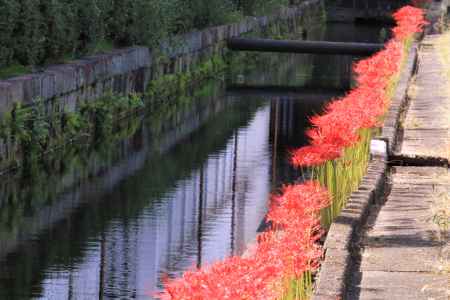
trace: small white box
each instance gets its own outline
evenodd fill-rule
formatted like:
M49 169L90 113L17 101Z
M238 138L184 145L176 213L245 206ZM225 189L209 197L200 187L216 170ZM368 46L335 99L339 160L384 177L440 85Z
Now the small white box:
M372 141L371 139L370 149L370 153L372 157L380 157L387 158L387 145L386 141L377 139L373 139Z

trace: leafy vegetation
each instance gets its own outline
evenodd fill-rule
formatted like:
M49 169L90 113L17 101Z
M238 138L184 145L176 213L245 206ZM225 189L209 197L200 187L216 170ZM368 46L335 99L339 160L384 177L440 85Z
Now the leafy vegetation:
M49 118L47 103L40 100L29 106L23 106L17 102L12 110L6 114L0 123L0 143L6 147L0 154L0 166L5 167L14 167L22 157L26 165L43 154L61 146L68 141L85 137L94 140L112 134L114 122L144 107L143 97L137 94L131 94L127 96L118 96L108 95L96 101L84 103L78 111L74 112L63 111L59 112L53 112Z
M16 64L0 69L0 80L5 79L12 77L17 76L28 73L31 73L31 68L19 64Z

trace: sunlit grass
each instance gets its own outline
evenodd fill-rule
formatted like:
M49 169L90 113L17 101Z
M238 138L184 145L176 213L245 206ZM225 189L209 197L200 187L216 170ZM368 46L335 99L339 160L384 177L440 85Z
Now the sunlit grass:
M281 300L305 300L310 299L313 292L313 276L311 272L307 270L300 278L296 279L287 279L285 283L286 286L284 295L281 298Z
M441 232L447 232L450 228L450 195L446 190L441 192L437 193L433 196L433 203L431 208L433 215L433 223L438 227Z
M350 194L356 190L366 172L369 161L369 148L373 133L373 129L364 129L360 131L360 141L353 146L346 149L342 158L332 161L328 161L324 164L316 167L312 167L312 175L313 179L317 180L328 189L332 197L332 201L330 206L322 210L322 224L324 228L329 228L334 219L338 216L347 203Z

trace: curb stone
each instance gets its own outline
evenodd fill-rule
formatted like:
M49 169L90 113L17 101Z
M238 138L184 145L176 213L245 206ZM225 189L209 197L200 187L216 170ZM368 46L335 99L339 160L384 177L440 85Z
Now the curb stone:
M367 173L363 178L358 190L352 193L346 206L332 224L324 244L325 256L318 277L312 300L344 299L351 280L351 271L357 263L358 245L362 229L366 223L371 207L383 202L388 183L388 162L382 156L374 156L369 164ZM417 60L417 43L413 43L406 62L401 72L400 78L395 90L393 98L382 128L381 136L376 139L386 142L387 157L391 156L394 152L400 136L399 131L399 122L408 103L407 95L408 85L414 73Z

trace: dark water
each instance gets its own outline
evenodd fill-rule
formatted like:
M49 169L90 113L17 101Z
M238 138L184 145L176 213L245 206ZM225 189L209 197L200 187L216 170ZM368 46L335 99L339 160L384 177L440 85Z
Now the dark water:
M256 63L240 64L229 75L228 88L218 81L212 82L179 100L176 106L163 107L159 112L125 122L115 136L96 145L87 147L75 145L59 154L61 158L50 160L30 170L32 177L9 176L0 181L0 299L51 299L150 298L148 294L161 287L161 280L166 276L179 276L184 270L236 254L241 254L253 240L266 212L269 193L284 183L295 180L299 174L288 165L287 156L290 149L306 144L304 133L310 115L320 111L323 103L351 86L351 58L307 55L272 55L266 54ZM333 25L332 30L311 32L310 39L377 41L379 28Z

